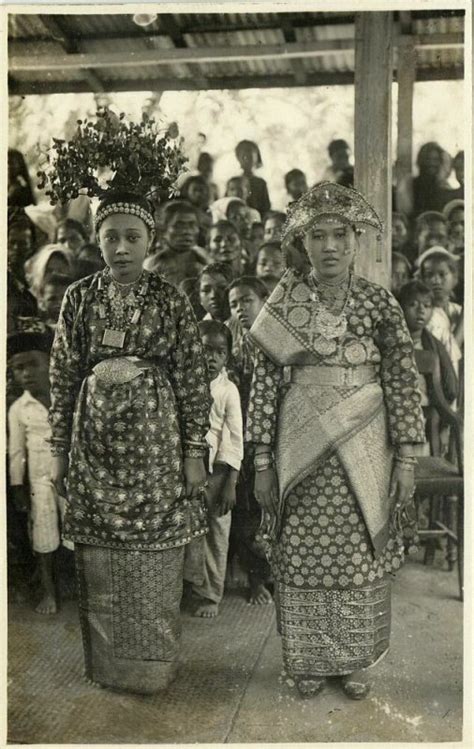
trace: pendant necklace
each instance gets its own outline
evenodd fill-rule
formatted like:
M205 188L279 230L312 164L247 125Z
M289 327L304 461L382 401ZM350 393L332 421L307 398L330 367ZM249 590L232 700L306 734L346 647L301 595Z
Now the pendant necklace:
M99 310L99 317L105 320L106 326L103 333L102 344L114 348L120 349L124 347L127 330L131 325L136 325L141 318L147 286L147 281L140 276L137 280L127 284L120 283L111 276L107 289L103 289L103 277L99 278L98 289L100 293ZM128 289L125 294L121 292Z
M312 299L318 304L316 322L318 331L321 337L329 341L343 336L347 329L347 319L345 313L351 293L353 276L349 273L349 280L342 308L340 312L336 314L328 310L321 297L320 289L312 272L309 276L312 289ZM334 284L334 291L341 289L341 284ZM328 288L333 285L327 284Z

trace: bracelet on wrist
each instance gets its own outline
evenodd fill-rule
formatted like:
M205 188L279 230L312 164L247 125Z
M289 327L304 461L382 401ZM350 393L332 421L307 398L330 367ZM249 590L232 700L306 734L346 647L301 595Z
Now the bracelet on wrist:
M201 459L205 458L205 453L206 451L201 448L187 448L184 452L184 458Z
M262 472L273 468L274 466L273 462L265 465L263 465L255 466L255 470L258 474L258 472Z

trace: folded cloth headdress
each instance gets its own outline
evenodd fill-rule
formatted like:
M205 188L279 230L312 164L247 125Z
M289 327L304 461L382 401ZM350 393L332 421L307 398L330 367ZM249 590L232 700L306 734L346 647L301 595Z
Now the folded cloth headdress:
M127 122L123 113L117 115L107 107L98 108L95 121L78 120L75 134L69 141L53 138L53 145L45 155L46 163L45 168L38 172L40 190L47 187L46 193L52 204L65 203L82 194L92 197L98 197L101 201L95 217L95 228L97 232L103 220L114 213L131 214L140 217L151 230L155 228L154 213L151 201L162 202L177 194L176 181L183 170L186 160L176 139L179 134L176 125L161 130L154 119L143 113L140 123Z
M440 245L436 245L426 250L416 259L415 264L415 268L421 268L422 264L430 257L434 255L440 256L444 256L448 260L458 262L461 260L460 256L454 254L450 252L445 248Z
M376 229L380 238L383 231L383 224L375 211L365 198L357 190L332 182L326 181L317 185L300 197L289 209L287 219L282 229L282 247L286 248L293 243L294 239L301 236L312 226L320 221L331 219L336 219L355 226L368 225Z
M443 215L446 220L449 221L451 216L452 212L457 209L464 209L464 199L453 199L444 206L443 211Z

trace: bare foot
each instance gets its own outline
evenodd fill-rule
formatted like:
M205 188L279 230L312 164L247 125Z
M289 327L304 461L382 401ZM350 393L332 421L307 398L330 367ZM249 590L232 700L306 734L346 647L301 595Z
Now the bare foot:
M215 618L218 614L218 604L211 601L207 601L199 604L195 610L193 616L197 617L206 618Z
M54 596L49 594L45 594L35 609L37 613L45 615L52 615L57 613L57 604Z
M255 583L251 585L250 591L249 602L252 605L266 605L272 603L273 600L270 592L263 583Z

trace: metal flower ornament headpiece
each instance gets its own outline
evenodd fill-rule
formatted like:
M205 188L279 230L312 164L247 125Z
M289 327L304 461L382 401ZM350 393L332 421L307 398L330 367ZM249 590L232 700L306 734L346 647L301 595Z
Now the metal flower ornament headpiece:
M95 120L78 120L75 134L68 142L54 137L52 146L45 154L45 167L37 173L39 189L46 188L51 204L64 203L82 194L103 199L111 192L118 193L122 191L132 192L147 198L168 199L176 194L175 185L177 179L184 170L186 159L176 138L180 135L176 123L164 128L160 128L155 120L144 113L139 123L126 122L124 113L117 115L108 108L102 107L97 111Z
M292 243L295 238L301 236L313 225L321 220L338 220L355 226L364 225L369 225L376 229L380 236L383 231L383 225L376 212L364 197L356 190L331 182L322 182L304 194L290 209L285 223L282 230L282 242L284 246Z

